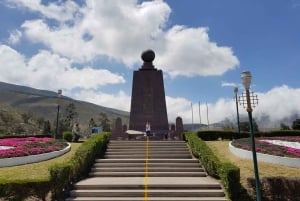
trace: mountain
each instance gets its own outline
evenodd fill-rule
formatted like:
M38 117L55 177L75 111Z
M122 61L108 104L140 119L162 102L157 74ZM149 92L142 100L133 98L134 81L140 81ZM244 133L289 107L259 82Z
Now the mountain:
M66 107L71 103L75 104L76 111L78 114L78 119L76 119L81 125L87 126L92 117L96 123L100 113L105 113L110 120L112 121L118 117L122 119L122 124L128 124L129 120L129 112L127 112L111 108L105 107L90 103L73 99L65 96L62 96L59 100L57 96L57 93L52 91L35 89L30 87L22 86L1 82L0 83L0 111L13 111L19 113L29 112L36 117L42 117L46 120L53 122L56 120L57 112L57 108L58 100L61 107L61 115L65 112Z

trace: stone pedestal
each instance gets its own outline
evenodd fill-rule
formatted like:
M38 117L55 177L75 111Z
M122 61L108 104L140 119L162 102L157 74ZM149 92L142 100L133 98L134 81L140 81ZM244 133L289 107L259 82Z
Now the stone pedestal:
M134 71L133 78L132 93L131 106L129 128L130 130L145 131L146 121L150 122L151 126L151 130L152 134L157 135L163 135L168 133L168 122L164 88L163 75L162 71L155 68L152 63L155 57L153 50L149 50L142 53L142 58L144 61L143 65L138 71Z
M182 139L182 135L184 130L183 129L183 122L181 117L177 117L176 120L176 130L175 134L176 132L176 136L178 139Z
M122 123L122 119L118 117L115 122L115 126L113 130L112 131L111 135L111 139L121 139L125 138L125 132L123 130Z

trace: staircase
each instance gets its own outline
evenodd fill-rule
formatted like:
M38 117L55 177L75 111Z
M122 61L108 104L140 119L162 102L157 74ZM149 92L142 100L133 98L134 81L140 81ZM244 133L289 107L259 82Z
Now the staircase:
M90 173L90 177L75 184L74 189L70 192L70 196L66 201L126 201L180 201L226 201L224 193L219 183L215 180L209 177L200 165L198 160L192 157L186 145L183 141L148 141L110 141L109 145L104 159L97 159Z

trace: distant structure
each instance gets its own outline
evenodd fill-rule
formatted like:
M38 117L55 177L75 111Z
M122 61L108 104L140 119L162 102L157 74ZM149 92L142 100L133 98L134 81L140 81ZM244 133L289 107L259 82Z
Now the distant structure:
M119 116L115 121L115 126L111 133L111 139L123 139L125 136L125 132L123 131L122 120Z
M181 117L177 117L176 120L176 132L175 137L179 139L182 139L182 134L184 130L183 127L183 122Z
M167 134L169 129L167 114L164 85L163 78L163 74L161 70L157 70L153 65L153 61L155 57L155 54L153 50L147 50L142 53L141 57L144 62L142 66L138 71L134 71L133 77L132 94L130 115L129 130L145 131L146 122L150 122L151 126L151 133L158 136Z

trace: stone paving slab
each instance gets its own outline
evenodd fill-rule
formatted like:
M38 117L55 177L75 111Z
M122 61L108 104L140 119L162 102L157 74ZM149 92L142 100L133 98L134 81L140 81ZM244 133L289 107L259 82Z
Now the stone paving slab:
M165 185L186 185L213 184L219 185L218 181L210 177L201 177L201 179L198 178L200 177L149 177L148 180L148 185L160 185L158 184ZM95 177L91 178L87 178L76 183L79 185L98 185L104 184L108 185L121 184L132 185L130 184L137 185L144 185L145 179L144 177Z

